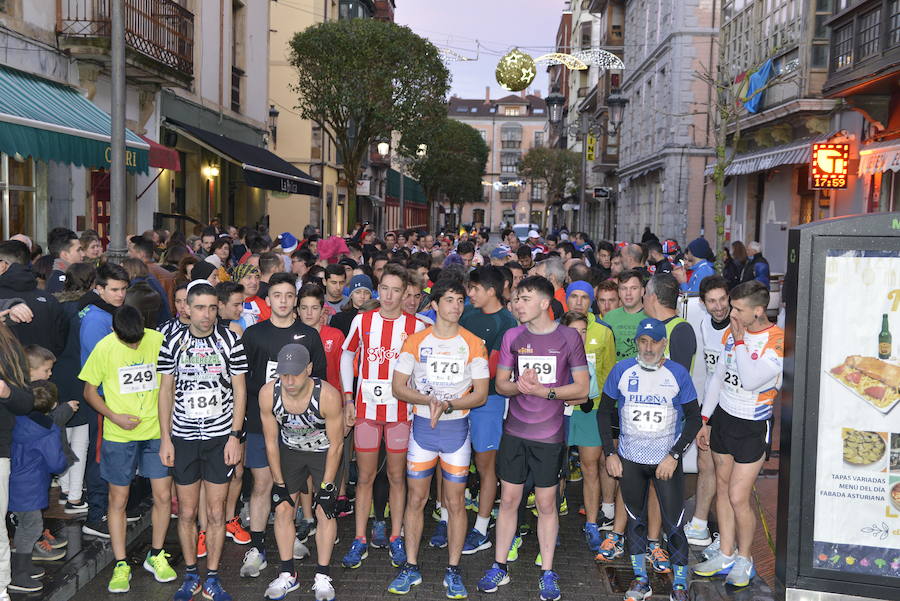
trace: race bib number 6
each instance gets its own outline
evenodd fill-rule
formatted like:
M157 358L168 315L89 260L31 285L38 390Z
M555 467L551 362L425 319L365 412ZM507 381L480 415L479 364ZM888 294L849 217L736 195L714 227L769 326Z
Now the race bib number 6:
M366 379L362 383L363 401L377 405L389 405L396 404L397 401L392 392L392 384L391 380Z
M526 356L518 355L518 372L520 375L529 369L533 369L536 373L539 383L544 384L554 384L557 380L557 356Z
M426 365L427 379L433 383L442 383L453 384L462 382L464 378L465 358L459 357L432 356L428 358Z
M118 380L120 393L124 394L146 392L157 389L157 378L156 365L152 364L142 364L118 368Z
M222 415L225 411L224 404L219 391L215 389L202 389L185 392L183 398L183 403L185 410L186 417L190 419L203 419L215 417Z

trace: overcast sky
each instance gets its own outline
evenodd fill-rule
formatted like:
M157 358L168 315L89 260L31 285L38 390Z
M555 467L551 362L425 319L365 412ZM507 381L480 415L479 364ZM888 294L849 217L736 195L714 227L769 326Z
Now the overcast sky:
M440 47L449 47L467 57L474 58L478 55L476 40L482 43L483 48L476 62L453 62L449 64L452 75L451 91L458 96L469 98L484 98L485 86L491 85L491 98L498 98L510 93L500 87L495 78L495 69L500 57L514 46L519 46L534 57L552 52L562 10L567 3L562 0L396 0L395 22L407 26ZM537 75L528 92L539 90L543 97L549 92L546 68L539 66Z

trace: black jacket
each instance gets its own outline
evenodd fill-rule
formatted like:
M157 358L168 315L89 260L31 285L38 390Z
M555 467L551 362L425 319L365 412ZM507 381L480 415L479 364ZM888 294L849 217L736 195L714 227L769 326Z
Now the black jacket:
M88 296L78 293L64 292L56 295L67 321L68 334L66 346L61 354L57 355L57 359L52 372L51 381L57 385L61 404L71 400L80 401L79 409L66 425L70 427L87 424L90 414L83 396L84 383L77 378L81 370L80 349L80 340L79 336L81 324L80 311L86 306L81 297ZM99 299L95 293L90 292L90 302Z
M0 399L0 458L10 458L10 454L12 439L12 431L15 425L16 415L27 415L33 408L34 401L33 394L29 388L19 388L7 382L11 392L9 398Z
M59 303L51 294L37 288L36 278L30 268L19 264L12 264L0 277L0 299L17 297L23 299L35 316L30 323L11 323L10 328L23 345L36 344L49 350L59 357L66 345L68 330L68 322Z

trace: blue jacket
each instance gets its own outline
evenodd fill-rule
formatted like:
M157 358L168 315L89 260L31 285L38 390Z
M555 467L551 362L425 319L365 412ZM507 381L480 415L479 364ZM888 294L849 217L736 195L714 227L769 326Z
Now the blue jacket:
M41 510L48 507L48 493L52 474L62 473L68 466L67 459L62 446L59 427L55 425L50 417L33 411L28 416L17 416L13 430L9 487L9 511L30 511Z
M701 281L706 277L711 275L715 275L715 270L712 264L708 261L702 258L693 268L692 275L688 282L681 284L681 290L686 292L699 293L700 285Z
M112 314L94 305L90 305L81 311L80 344L80 360L83 367L97 343L109 334L113 332L112 322L113 318Z

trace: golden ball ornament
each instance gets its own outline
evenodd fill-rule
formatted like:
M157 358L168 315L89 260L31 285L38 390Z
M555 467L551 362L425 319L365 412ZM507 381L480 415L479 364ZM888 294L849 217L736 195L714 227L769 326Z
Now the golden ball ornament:
M511 91L520 91L528 87L534 79L536 75L536 66L533 58L529 55L517 49L513 49L499 60L496 70L496 78L499 84L505 89Z

